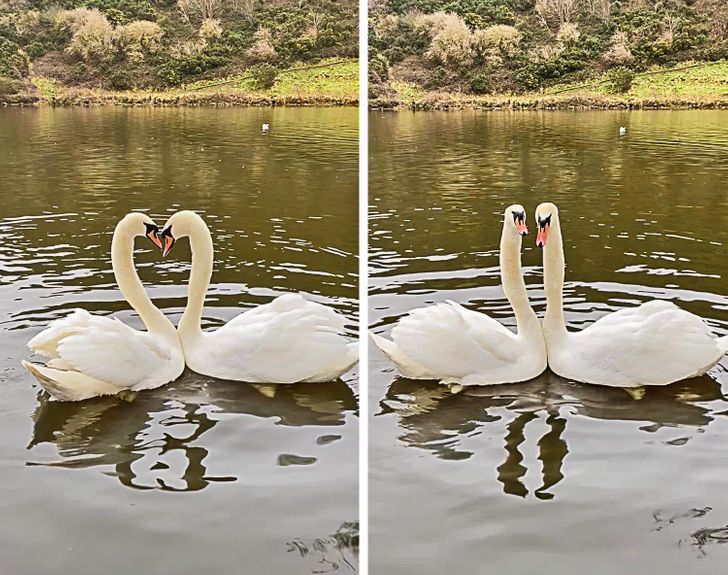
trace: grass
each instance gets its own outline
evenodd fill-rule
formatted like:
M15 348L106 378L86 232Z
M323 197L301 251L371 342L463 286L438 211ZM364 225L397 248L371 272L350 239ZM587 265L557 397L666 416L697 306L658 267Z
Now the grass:
M398 82L391 82L392 93L369 103L374 107L433 109L490 108L663 108L709 107L728 108L728 61L716 62L686 62L672 68L655 68L637 75L629 92L616 95L607 93L604 75L589 83L555 85L544 91L517 95L510 94L478 96L460 93L428 92L413 84Z
M280 71L273 86L268 89L259 89L250 75L246 74L192 83L183 87L160 91L133 90L125 91L113 91L63 86L54 80L40 77L31 78L27 92L8 99L9 103L34 103L58 105L101 105L105 104L128 105L338 105L356 105L358 101L358 62L354 60L328 60L315 65L295 65L289 69Z

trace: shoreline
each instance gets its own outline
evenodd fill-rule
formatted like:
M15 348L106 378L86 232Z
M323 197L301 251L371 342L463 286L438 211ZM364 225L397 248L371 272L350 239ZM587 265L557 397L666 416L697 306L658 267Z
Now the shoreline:
M261 96L237 93L167 93L131 94L119 93L83 94L51 99L46 99L40 96L26 93L6 96L0 96L0 107L102 107L107 106L130 107L357 107L359 99L332 95L310 96Z
M461 97L433 93L426 97L412 100L408 102L396 100L369 99L369 110L392 111L421 111L502 110L524 111L531 110L570 110L574 111L603 110L676 110L701 109L728 110L728 97L704 99L694 98L621 98L602 96L578 96L560 97L536 96L469 97L465 96Z

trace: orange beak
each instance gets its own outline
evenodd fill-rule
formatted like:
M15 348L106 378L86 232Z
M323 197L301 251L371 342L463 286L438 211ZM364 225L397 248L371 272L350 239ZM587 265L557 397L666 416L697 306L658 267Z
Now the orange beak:
M541 248L545 247L547 240L549 228L549 224L544 225L546 226L539 227L536 238L536 243L537 247Z
M167 254L168 254L175 242L174 238L168 235L162 237L164 237L164 243L162 247L161 243L160 241L160 246L162 249L162 254L164 258Z
M162 243L157 234L154 230L150 230L146 235L155 245L157 248L162 249Z
M517 220L515 222L515 226L517 231L521 236L525 236L528 234L528 230L525 221L521 221Z

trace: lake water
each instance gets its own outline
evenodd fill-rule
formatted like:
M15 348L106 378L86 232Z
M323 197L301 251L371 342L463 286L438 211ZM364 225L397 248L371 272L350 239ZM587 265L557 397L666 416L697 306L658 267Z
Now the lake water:
M30 356L25 342L50 322L78 305L98 314L113 314L137 328L142 325L116 290L109 257L110 237L117 220L130 210L148 210L160 226L178 208L202 212L215 237L216 265L203 321L210 328L230 319L240 311L292 290L336 308L348 317L349 336L357 336L357 110L347 109L0 109L0 165L2 200L0 211L0 485L0 570L3 574L98 573L308 573L326 570L353 571L358 543L357 492L357 377L355 369L337 383L279 386L275 393L244 384L217 381L190 373L166 387L138 394L132 403L111 397L74 404L49 403L19 361ZM190 251L185 241L166 259L140 238L137 253L139 271L154 300L176 323L185 304ZM270 123L270 133L262 133L261 124Z
M549 374L524 384L467 389L454 395L441 385L398 378L381 353L371 351L370 397L374 410L371 444L371 552L373 572L382 575L469 573L610 575L614 573L705 574L723 572L728 559L728 504L728 358L702 378L644 391L644 395L571 382ZM370 321L375 332L388 334L393 323L413 308L450 298L514 327L513 313L499 286L498 246L503 208L514 202L525 204L531 234L524 241L523 263L531 300L540 318L545 312L540 250L535 247L534 209L542 201L554 201L560 209L567 267L565 294L566 321L571 329L579 330L608 312L659 297L706 318L717 334L728 334L728 111L598 112L530 112L372 113L370 117Z

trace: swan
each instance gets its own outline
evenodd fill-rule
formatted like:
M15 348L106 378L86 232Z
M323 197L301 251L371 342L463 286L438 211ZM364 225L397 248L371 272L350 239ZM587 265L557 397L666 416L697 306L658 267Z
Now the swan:
M187 366L193 371L216 378L254 383L326 382L334 380L350 369L358 360L358 344L349 342L340 334L344 329L345 318L331 308L306 300L299 294L286 294L278 297L269 303L241 313L216 331L204 333L201 329L201 319L204 301L213 270L213 245L210 231L201 216L191 211L176 212L165 224L162 232L163 256L167 255L177 240L188 236L192 254L192 267L188 287L188 301L178 326L179 337L184 351Z
M728 337L716 338L706 323L699 317L681 309L672 303L660 300L651 301L633 308L624 309L608 314L580 332L570 332L566 329L563 310L564 254L558 209L553 203L544 203L537 206L536 217L538 229L536 242L543 250L544 284L547 306L542 326L548 353L549 368L560 376L581 382L618 387L636 387L648 385L664 385L703 374L716 365L728 349Z
M392 331L392 341L372 333L372 339L397 367L401 375L413 379L437 379L447 384L468 385L484 385L522 382L536 377L545 371L547 364L547 354L540 324L529 303L520 263L522 236L527 234L525 209L520 205L512 205L505 209L500 244L500 267L503 290L515 313L518 333L514 333L486 314L469 310L452 301L417 309L399 321Z
M146 293L136 271L133 258L134 238L144 235L161 248L161 240L157 237L158 228L148 215L132 212L120 220L114 231L111 248L112 267L117 283L122 294L144 323L148 331L141 332L113 318L93 315L83 309L75 309L66 317L56 320L29 341L28 346L32 351L51 359L44 365L23 361L22 365L35 377L52 398L63 401L79 401L102 395L114 395L126 390L133 391L156 388L178 378L184 370L184 356L175 327L152 302Z

